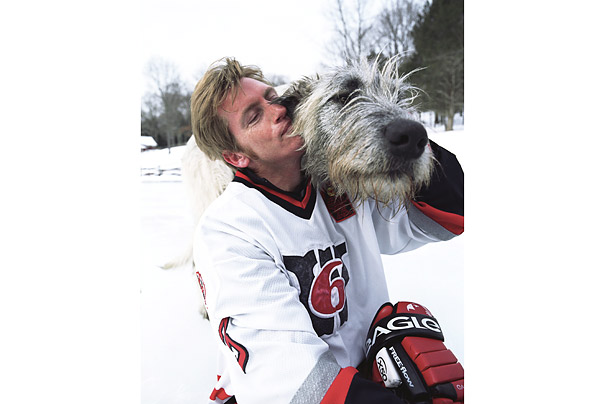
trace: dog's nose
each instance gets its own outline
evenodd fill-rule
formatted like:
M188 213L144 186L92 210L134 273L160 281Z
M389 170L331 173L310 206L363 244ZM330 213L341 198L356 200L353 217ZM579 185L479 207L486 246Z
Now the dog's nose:
M421 156L428 142L428 138L426 130L423 125L415 121L399 118L392 121L388 124L384 130L384 136L388 143L392 154L410 159L414 159Z
M280 105L286 107L286 114L291 120L294 120L294 112L300 100L295 96L279 96L270 102L270 104L274 105Z

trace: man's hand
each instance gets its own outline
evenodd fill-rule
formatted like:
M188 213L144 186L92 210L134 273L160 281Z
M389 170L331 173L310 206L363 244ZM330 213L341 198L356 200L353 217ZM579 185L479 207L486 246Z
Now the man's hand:
M366 358L366 371L371 371L370 375L373 380L392 390L409 404L448 404L464 402L464 372L453 353L445 347L443 335L437 321L424 306L410 302L399 302L393 306L386 302L378 311L368 332Z

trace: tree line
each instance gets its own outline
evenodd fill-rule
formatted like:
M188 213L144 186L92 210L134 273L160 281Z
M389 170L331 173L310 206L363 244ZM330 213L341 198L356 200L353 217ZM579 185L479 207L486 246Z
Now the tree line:
M399 74L414 72L410 78L411 83L423 91L419 107L421 111L434 111L438 119L445 124L446 130L452 130L454 113L462 113L464 106L464 0L390 0L373 15L369 9L377 3L371 0L334 0L332 17L335 28L335 37L330 38L327 48L330 58L346 61L363 58L384 60L399 55ZM185 144L191 134L190 99L191 91L179 75L178 68L173 63L162 59L151 59L148 64L146 72L152 86L152 91L143 96L141 110L141 135L153 137L160 148L170 147ZM269 76L275 85L283 84L283 76Z
M152 136L160 148L170 148L174 146L185 144L191 134L190 98L191 92L187 87L180 75L177 66L171 62L160 58L154 58L149 61L146 67L147 76L152 86L152 91L143 96L141 106L141 136Z
M383 61L396 55L400 58L399 67L399 74L413 73L410 77L410 82L423 91L420 100L419 109L423 111L434 111L439 121L444 123L446 130L452 130L454 114L464 112L464 0L389 0L379 12L368 18L368 9L377 2L370 0L335 0L335 9L332 16L335 26L335 37L329 45L329 54L338 56L344 60L352 60L364 57L371 59L379 58Z

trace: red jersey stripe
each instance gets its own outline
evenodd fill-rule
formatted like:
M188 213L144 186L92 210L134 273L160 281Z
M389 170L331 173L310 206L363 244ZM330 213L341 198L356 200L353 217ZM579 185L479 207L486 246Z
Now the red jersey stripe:
M332 383L329 389L323 398L320 404L337 404L344 403L353 378L357 371L354 367L346 367L341 370Z
M215 389L213 390L211 395L210 396L210 400L214 401L216 399L224 400L230 398L231 396L226 393L223 387L219 390Z
M461 235L464 231L464 216L439 210L423 202L412 201L413 205L428 217L435 221L447 230L456 235Z
M312 193L312 188L309 181L306 189L306 193L302 201L300 201L270 188L260 184L257 184L251 180L248 176L238 170L235 175L240 178L247 181L254 186L263 190L291 204L300 208L305 209Z

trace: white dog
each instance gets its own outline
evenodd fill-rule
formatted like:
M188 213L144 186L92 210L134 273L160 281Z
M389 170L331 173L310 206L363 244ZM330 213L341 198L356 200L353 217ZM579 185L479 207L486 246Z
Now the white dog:
M181 162L181 175L187 191L187 197L191 207L194 223L197 223L209 205L222 193L233 178L234 172L223 160L210 160L196 145L195 139L192 135L187 143ZM172 260L163 265L162 269L171 269L188 265L194 268L192 238L190 243L183 255ZM201 299L199 307L200 313L207 319L202 292L198 289L197 294ZM276 87L276 91L280 96L289 86L288 84ZM193 285L199 285L195 281Z

